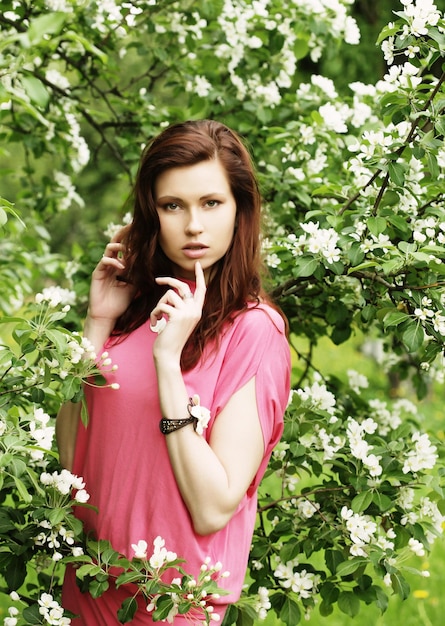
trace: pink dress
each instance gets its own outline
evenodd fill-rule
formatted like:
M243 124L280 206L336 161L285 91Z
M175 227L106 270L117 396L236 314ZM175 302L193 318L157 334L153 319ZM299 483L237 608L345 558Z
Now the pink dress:
M85 529L97 538L110 540L113 548L131 558L135 555L131 545L143 539L147 542L150 556L154 538L161 536L165 541L165 547L185 560L184 569L196 577L207 556L213 564L219 561L231 575L221 582L231 595L221 597L214 610L223 616L228 604L237 600L243 584L256 516L257 488L266 468L272 450L282 435L284 411L288 400L290 384L290 355L282 318L269 305L261 304L242 313L226 328L217 352L205 355L194 369L183 374L189 395L199 394L202 405L210 410L212 418L203 436L209 438L213 423L232 395L255 376L257 404L264 440L264 456L258 472L230 522L221 531L201 537L194 532L189 514L178 489L170 463L165 440L159 429L161 417L152 348L156 336L150 329L148 321L118 343L108 342L105 346L118 370L107 378L109 382L119 382L120 390L86 388L89 413L88 427L79 426L73 472L84 478L90 497L89 504L96 506L99 512L79 507L75 513L83 520ZM130 592L126 588L111 589L98 599L92 599L88 593L82 594L76 586L74 572L68 567L65 578L63 594L63 606L81 617L71 621L76 626L110 626L119 624L116 614L123 600ZM132 623L136 626L155 624L142 603ZM174 618L175 626L196 623L183 615Z

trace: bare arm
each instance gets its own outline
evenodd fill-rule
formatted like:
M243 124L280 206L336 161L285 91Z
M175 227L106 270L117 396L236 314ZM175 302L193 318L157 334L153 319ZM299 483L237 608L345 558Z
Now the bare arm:
M255 379L253 378L232 396L215 422L209 443L194 431L193 426L189 425L166 436L168 451L178 487L190 513L196 532L203 535L215 532L227 524L247 490L259 467L264 453L263 437L256 404ZM205 294L205 285L201 267L197 264L197 285L194 298L184 300L175 292L167 292L152 313L152 324L163 314L168 316L168 324L156 340L153 352L157 371L159 392L162 415L170 420L187 418L187 405L189 400L180 368L180 357L183 346L200 317ZM175 279L164 278L158 282L168 283L180 292L185 285Z
M75 403L67 402L61 407L57 416L56 425L56 439L59 452L59 459L62 467L71 471L73 467L75 444L81 408L81 403Z
M173 470L182 496L191 515L196 532L203 535L215 532L225 526L231 519L254 477L262 460L264 449L262 433L256 406L255 387L254 377L232 396L222 412L218 416L214 425L209 443L194 431L192 424L166 436L167 445ZM183 378L170 371L169 377L160 375L161 405L164 416L173 419L178 416L183 417L188 400L186 393L178 393Z
M89 310L84 326L84 336L90 340L96 351L100 351L113 330L117 319L127 308L133 293L132 287L126 283L116 280L116 276L125 269L123 261L118 257L123 251L123 245L120 243L125 231L123 228L107 246L105 253L93 272L90 291ZM72 470L77 432L81 409L81 403L66 402L60 409L56 421L56 437L59 453L59 457L62 467Z

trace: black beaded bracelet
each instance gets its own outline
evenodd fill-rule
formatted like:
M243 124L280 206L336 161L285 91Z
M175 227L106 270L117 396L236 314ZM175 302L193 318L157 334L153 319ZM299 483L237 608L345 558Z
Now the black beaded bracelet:
M196 426L198 422L198 419L192 415L191 411L194 405L191 397L187 406L190 417L184 419L170 420L172 419L162 418L160 421L159 425L161 433L165 435L169 434L186 426L190 424L194 424L194 428L196 431Z
M191 417L184 419L175 420L171 420L166 418L161 418L159 425L161 433L165 435L169 434L186 426L193 423L196 424L198 419L192 416Z

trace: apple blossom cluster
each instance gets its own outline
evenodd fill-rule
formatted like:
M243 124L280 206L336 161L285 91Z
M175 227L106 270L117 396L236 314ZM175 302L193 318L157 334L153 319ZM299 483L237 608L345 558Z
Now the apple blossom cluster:
M165 548L165 540L159 536L153 540L153 553L148 559L150 566L154 569L158 569L164 567L167 563L177 560L177 554L173 552L169 551ZM147 553L148 545L145 540L139 540L137 544L131 544L134 551L134 557L138 559L145 560L147 559Z
M307 599L312 595L316 594L320 580L320 576L304 569L300 569L298 558L284 563L279 560L273 575L278 579L281 586L286 589L290 589L302 599Z
M297 394L304 403L308 410L322 411L326 411L329 415L334 416L336 409L336 400L334 394L328 390L326 385L321 380L321 375L315 374L313 383L297 390L292 390L290 396L290 403L294 394Z
M54 172L54 182L56 183L60 197L58 204L60 210L65 211L69 209L74 202L81 208L85 207L85 202L77 192L70 176L65 173L58 171Z
M79 333L73 333L74 338L68 342L69 354L70 363L77 364L84 359L88 361L95 361L97 357L94 346L88 338L80 335ZM108 358L108 353L103 353L101 358L104 359Z
M416 496L415 489L405 486L400 488L397 500L398 504L404 512L400 522L402 526L414 526L420 523L426 523L425 530L425 538L429 545L433 544L437 536L442 535L444 528L445 517L440 511L436 502L425 496L420 497L419 502L415 501Z
M67 469L63 469L59 472L55 471L52 473L43 472L40 476L40 480L42 484L49 488L53 488L57 493L63 496L67 496L75 489L73 500L78 503L84 503L88 501L89 495L85 489L85 484L82 477L79 477L73 474Z
M48 303L48 307L55 308L61 306L68 310L71 305L75 304L76 297L74 292L56 285L45 287L42 292L35 294L35 300L36 304Z
M344 523L352 544L350 548L350 552L352 556L367 556L366 547L371 545L376 542L376 533L378 528L374 519L367 515L362 515L355 513L344 505L341 510L341 518ZM393 533L391 532L385 534L390 538L394 538ZM387 548L395 545L391 543L391 546L386 546Z
M359 423L359 422L350 417L348 421L346 434L350 451L353 457L359 459L367 469L371 477L379 477L382 473L382 466L380 465L381 457L372 453L373 446L368 443L366 439L367 434L371 435L375 433L378 427L377 423L372 418L368 418Z
M121 229L125 226L130 224L132 220L132 214L128 211L123 217L121 223L117 224L113 222L109 223L104 231L104 235L106 236L108 240L111 240L118 232Z
M369 382L366 376L352 369L347 369L348 382L349 386L355 393L359 394L361 390L369 387Z
M266 619L267 613L271 607L271 603L269 599L269 591L265 586L260 586L257 592L257 596L254 604L254 608L257 613L260 620Z
M267 0L257 0L249 4L236 0L225 0L218 22L225 37L225 41L216 47L215 54L226 62L231 81L237 90L237 98L244 101L247 97L261 101L273 109L281 102L281 90L291 87L298 60L295 52L298 30L295 26L305 21L310 22L315 20L323 25L319 33L331 32L335 38L343 39L349 44L357 44L361 36L354 18L347 14L347 5L351 4L351 0L307 0L289 5L284 16L280 10ZM238 71L242 68L244 59L249 56L249 50L265 47L269 34L260 37L261 33L272 33L278 30L284 39L279 55L274 55L274 62L280 66L275 74L265 77L263 73L264 68L258 68L258 72L250 72L246 81L245 72L242 77ZM316 34L313 29L311 35L306 44L313 62L318 60L327 44L326 38Z
M207 602L220 598L219 594L212 590L208 592L206 587L210 583L214 583L219 577L224 578L229 577L229 572L222 572L222 563L211 564L211 558L207 557L201 567L198 579L189 576L173 579L169 585L169 589L160 594L149 596L150 600L146 608L147 612L151 613L156 610L158 601L161 595L169 595L172 601L172 606L165 620L169 623L174 623L174 618L179 613L181 603L185 601L189 603L188 614L196 619L196 623L208 624L209 620L216 622L220 620L220 616L214 612L213 606ZM147 562L147 568L150 578L160 574L178 559L177 554L168 550L165 546L165 540L158 535L153 542L153 553L148 557L148 543L144 540L139 540L136 544L132 544L135 559ZM204 621L199 620L201 615L205 617ZM142 571L140 579L145 579Z
M383 456L391 455L404 474L412 474L415 479L419 473L433 469L438 459L437 447L432 444L428 435L416 431L399 446L395 452L382 446L382 438L386 438L402 424L409 417L415 419L417 412L416 406L408 400L402 398L393 402L391 406L386 402L375 398L370 399L367 403L366 417L354 418L350 416L342 423L337 415L335 398L320 381L315 381L313 385L291 393L291 403L294 396L298 396L302 402L297 406L300 413L317 414L321 411L325 411L331 416L326 427L314 420L312 428L300 435L299 441L316 459L321 451L324 466L328 468L329 464L345 456L360 461L363 472L371 489L376 487L384 478L384 468L388 462L387 457L383 462ZM321 509L318 503L304 496L287 499L282 505L286 511L291 505L301 519L309 519ZM288 448L287 444L281 444L273 453L273 459L282 463L282 469L275 470L282 479L286 474L286 461ZM354 371L349 371L348 375L357 386L354 391L368 387L367 378ZM290 485L283 481L283 489L294 492L297 479L294 475L294 483ZM408 509L407 491L403 491L404 503L403 508ZM348 527L358 522L359 517L352 517ZM369 527L362 519L365 529Z
M64 610L50 593L42 593L38 599L39 613L44 621L38 623L42 623L48 626L69 626L71 623L71 619L67 617L64 617ZM8 617L3 618L3 626L16 626L20 623L24 623L20 619L22 613L21 608L14 606L8 607ZM20 603L21 599L18 593L14 591L10 593L10 599L16 603Z
M422 37L428 34L428 28L437 26L441 18L441 14L438 10L436 4L431 0L400 0L403 6L403 10L397 14L405 21L400 38L401 40ZM389 65L393 64L396 56L403 54L411 58L420 51L420 47L412 43L408 43L405 49L399 52L395 45L395 37L391 35L382 42L381 48L384 54L385 59ZM439 30L442 30L439 25Z
M339 235L334 229L330 228L326 229L320 227L318 223L312 222L301 223L300 228L305 232L298 237L294 233L290 233L282 242L284 248L290 250L295 257L298 257L308 253L318 259L325 262L329 265L340 260L341 251L337 246Z
M51 417L40 407L34 407L34 411L33 416L29 423L29 430L32 438L40 449L31 449L28 451L33 462L41 462L45 460L46 455L46 451L51 450L55 432L55 427L50 424Z
M75 504L85 504L89 499L89 495L85 488L85 484L82 478L75 475L65 469L53 473L41 472L40 481L45 487L46 508L51 509L59 509L68 508ZM40 531L34 539L35 546L49 548L52 552L51 558L55 562L61 560L66 553L76 556L82 555L83 551L81 547L75 545L75 536L73 530L67 528L63 522L52 523L47 519L42 519L38 525Z
M66 553L70 553L74 556L79 556L83 554L83 549L79 546L74 545L75 540L73 531L60 524L54 526L47 520L42 520L38 527L42 529L34 539L35 547L48 547L52 552L51 559L55 562L60 561Z
M436 446L432 445L428 435L425 433L415 432L412 436L411 441L413 448L408 451L402 470L404 474L411 473L416 474L422 470L433 469L438 458L437 450Z
M70 618L64 617L64 610L53 597L50 593L42 593L38 601L39 607L39 612L42 616L42 617L48 625L59 626L68 626L71 622Z
M75 6L81 4L88 8L92 27L102 33L107 33L112 29L116 35L123 37L127 34L127 30L135 25L137 16L141 14L146 7L156 5L156 0L137 1L117 3L113 0L97 0L94 2L79 2L76 0L45 0L45 4L48 9L52 11L58 11L66 13L72 13Z
M431 308L433 304L431 299L426 296L423 296L421 301L421 305L414 310L414 316L422 322L428 322L424 325L427 327L430 326L438 333L443 336L445 336L445 311L443 305L440 311Z

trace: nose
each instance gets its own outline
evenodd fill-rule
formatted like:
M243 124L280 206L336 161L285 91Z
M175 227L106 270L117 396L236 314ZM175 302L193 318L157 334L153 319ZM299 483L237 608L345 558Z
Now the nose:
M187 217L187 223L186 221L185 231L187 235L195 235L203 232L204 229L200 217L199 212L195 210L190 210Z

